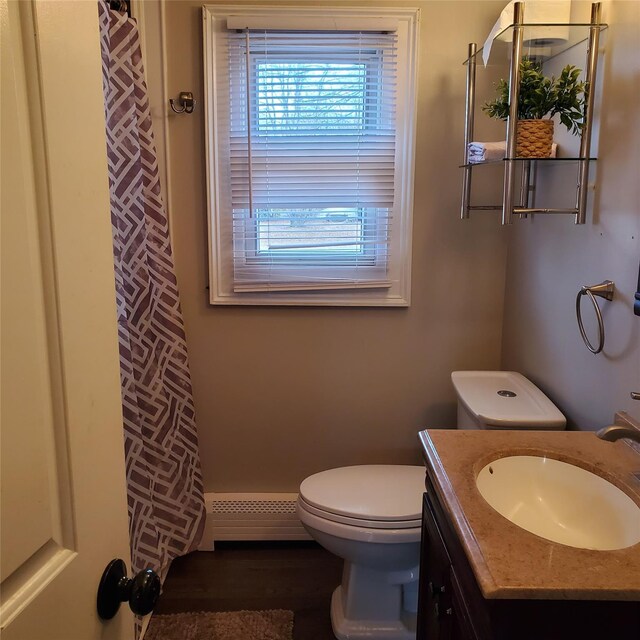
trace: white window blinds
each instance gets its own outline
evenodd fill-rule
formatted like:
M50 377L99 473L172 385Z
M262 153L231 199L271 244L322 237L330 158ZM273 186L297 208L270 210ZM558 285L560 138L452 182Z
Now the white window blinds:
M397 54L395 32L229 30L220 41L218 56L228 64L228 88L218 92L218 103L225 102L217 122L218 170L225 167L226 177L219 192L219 207L232 232L233 288L235 292L382 288L390 286L388 263L395 195Z

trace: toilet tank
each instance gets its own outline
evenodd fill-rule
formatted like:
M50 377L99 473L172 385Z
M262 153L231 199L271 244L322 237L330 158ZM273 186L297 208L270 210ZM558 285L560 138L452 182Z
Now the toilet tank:
M566 426L566 418L542 391L526 378L517 372L503 371L458 371L451 374L452 381L458 398L458 417L457 428L462 429L498 429L563 430Z

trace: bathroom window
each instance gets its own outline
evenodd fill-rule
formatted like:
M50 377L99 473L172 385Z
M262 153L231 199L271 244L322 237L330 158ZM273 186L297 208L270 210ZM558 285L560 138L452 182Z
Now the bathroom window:
M246 304L409 305L411 207L412 203L416 11L331 10L331 18L321 9L233 9L210 6L204 8L208 178L210 226L210 301L215 304Z

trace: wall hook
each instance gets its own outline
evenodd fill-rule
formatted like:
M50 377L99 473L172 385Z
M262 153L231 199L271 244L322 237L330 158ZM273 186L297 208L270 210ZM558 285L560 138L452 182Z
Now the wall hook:
M193 92L180 92L177 101L174 101L174 98L169 100L171 108L174 112L179 114L184 113L190 114L194 111L196 103L193 97ZM176 108L176 103L182 108Z

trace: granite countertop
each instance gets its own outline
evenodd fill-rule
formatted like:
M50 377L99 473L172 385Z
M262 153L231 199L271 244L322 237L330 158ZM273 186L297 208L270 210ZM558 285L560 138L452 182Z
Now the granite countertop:
M601 476L620 488L640 506L640 479L633 475L640 473L640 455L622 440L614 443L601 441L592 432L489 431L426 430L419 434L429 475L459 538L484 597L488 599L555 599L640 601L640 543L624 549L609 551L580 549L549 541L519 527L500 515L482 498L475 484L476 475L488 462L510 455L541 455L572 463Z

